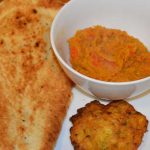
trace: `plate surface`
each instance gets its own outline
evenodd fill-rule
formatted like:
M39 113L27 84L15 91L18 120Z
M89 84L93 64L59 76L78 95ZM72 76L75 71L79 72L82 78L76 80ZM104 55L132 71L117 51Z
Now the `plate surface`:
M70 128L72 125L69 119L72 115L76 114L78 108L84 107L86 103L88 103L93 100L95 99L95 98L82 91L77 87L76 86L73 90L73 95L72 102L69 109L63 125L62 130L59 137L56 145L55 150L73 150L72 143L71 145L70 138ZM150 90L141 95L128 100L129 103L133 105L135 109L143 114L147 117L148 121L150 120ZM138 150L149 150L150 148L150 123L148 126L148 130L145 134L143 140L143 141ZM105 101L100 101L101 103L105 104L109 103Z

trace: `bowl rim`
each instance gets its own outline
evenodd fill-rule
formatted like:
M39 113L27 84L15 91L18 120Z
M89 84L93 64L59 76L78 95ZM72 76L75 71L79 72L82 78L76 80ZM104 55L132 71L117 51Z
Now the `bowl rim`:
M112 82L95 79L87 76L81 73L80 73L74 69L64 61L62 57L60 55L55 45L54 38L53 39L55 32L54 34L55 25L57 21L60 17L64 10L68 8L67 7L71 5L75 0L72 0L70 1L62 7L56 15L54 19L50 28L50 40L52 47L53 50L57 58L63 66L65 66L69 71L77 76L89 81L92 82L99 84L112 85L117 85L115 86L124 85L131 85L140 83L145 82L149 80L150 80L150 76L140 79L131 81L123 82Z

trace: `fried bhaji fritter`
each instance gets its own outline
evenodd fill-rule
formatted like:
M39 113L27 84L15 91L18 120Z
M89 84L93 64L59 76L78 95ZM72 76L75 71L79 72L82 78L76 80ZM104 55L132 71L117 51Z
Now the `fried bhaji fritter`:
M99 101L94 101L88 104L83 108L79 109L77 114L71 117L70 121L71 120L73 124L73 126L70 130L71 134L71 141L75 149L76 150L137 150L138 146L141 144L142 138L147 129L148 122L145 116L142 114L136 111L133 106L126 102L126 101L121 100L119 101L114 101L108 104L109 105L104 105L98 102Z

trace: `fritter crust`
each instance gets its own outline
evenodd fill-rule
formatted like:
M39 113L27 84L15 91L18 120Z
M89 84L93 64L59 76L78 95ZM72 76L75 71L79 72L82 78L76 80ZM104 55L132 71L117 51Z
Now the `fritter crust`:
M77 114L71 117L70 120L72 121L73 125L70 130L71 134L70 138L75 150L137 150L138 146L141 144L142 138L147 129L148 122L145 116L134 109L134 107L125 101L122 100L118 101L114 101L108 104L109 105L104 105L95 100L95 101L92 102L88 104L83 108L79 109Z

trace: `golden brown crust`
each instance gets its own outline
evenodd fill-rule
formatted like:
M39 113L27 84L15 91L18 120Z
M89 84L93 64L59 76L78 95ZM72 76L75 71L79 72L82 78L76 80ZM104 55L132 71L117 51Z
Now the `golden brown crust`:
M57 138L61 128L62 122L64 118L71 99L72 82L68 78L62 70L55 57L51 48L49 36L50 27L52 20L51 10L49 8L39 7L36 3L32 3L27 0L23 3L23 0L5 0L1 6L0 4L0 123L0 150L12 150L16 149L27 150L49 150L53 149Z
M70 1L68 0L28 0L24 1L20 0L0 0L0 2L6 1L4 2L8 4L7 5L13 4L17 6L17 5L24 4L25 4L25 3L30 5L31 4L36 4L34 5L45 7L45 8L58 9L58 10L64 5L68 2Z
M53 8L58 9L68 2L70 0L39 0L39 5L43 6L47 8Z
M126 102L126 101L121 100L119 101L114 101L110 103L107 105L100 104L98 101L94 101L88 104L83 108L79 109L77 114L71 117L71 120L73 124L73 126L70 130L71 134L70 138L75 150L98 150L96 149L103 150L136 150L141 143L143 136L147 129L148 122L145 116L135 110L133 106Z
M8 137L8 128L9 120L10 116L8 111L9 103L7 100L7 99L3 93L3 89L1 85L0 86L0 136L2 137L0 141L0 145L0 149L2 150L4 149L9 150L13 149L13 147L12 142L8 140L7 135ZM7 147L4 146L6 145L1 144L2 143L7 143Z

